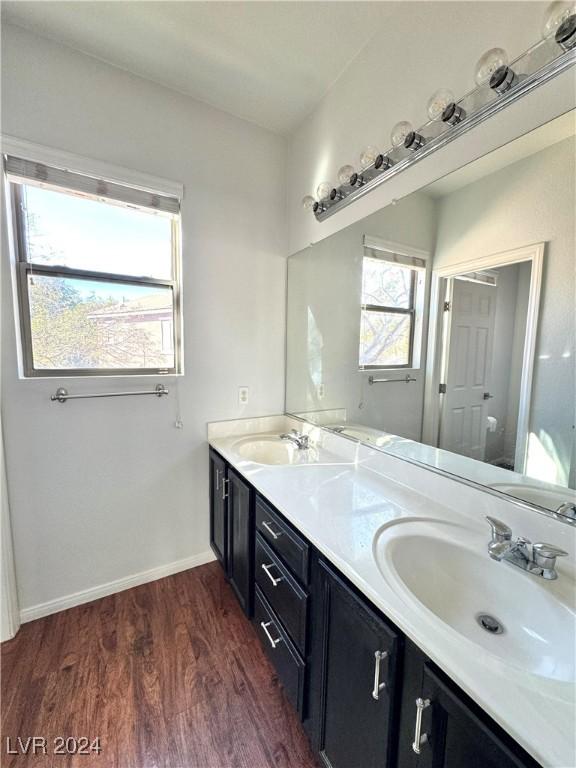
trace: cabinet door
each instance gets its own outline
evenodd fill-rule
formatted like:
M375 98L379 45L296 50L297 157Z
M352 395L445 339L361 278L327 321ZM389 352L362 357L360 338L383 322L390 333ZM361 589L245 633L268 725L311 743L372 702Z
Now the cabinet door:
M254 538L252 489L232 470L228 468L227 484L228 506L228 577L241 605L247 616L252 616L253 596L253 542Z
M320 607L323 613L321 622L322 640L319 741L319 753L328 767L335 768L387 768L392 765L393 757L394 708L396 691L396 666L399 641L396 634L369 605L347 586L338 575L320 561L320 582L323 586Z
M464 696L443 680L429 665L425 663L422 680L422 696L418 699L421 709L421 724L420 735L416 731L417 702L413 706L413 725L411 731L411 748L415 761L410 763L420 768L514 768L538 768L538 764L493 723L493 725L465 700Z
M210 450L209 458L210 474L210 541L211 547L226 572L227 571L228 561L227 543L228 539L227 524L226 462L215 452Z

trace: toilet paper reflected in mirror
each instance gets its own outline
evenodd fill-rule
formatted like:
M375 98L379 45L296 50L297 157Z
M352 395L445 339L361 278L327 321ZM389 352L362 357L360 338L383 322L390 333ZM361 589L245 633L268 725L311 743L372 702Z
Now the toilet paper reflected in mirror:
M490 416L486 417L487 426L487 430L492 433L496 432L498 424L498 420L494 417L493 416Z

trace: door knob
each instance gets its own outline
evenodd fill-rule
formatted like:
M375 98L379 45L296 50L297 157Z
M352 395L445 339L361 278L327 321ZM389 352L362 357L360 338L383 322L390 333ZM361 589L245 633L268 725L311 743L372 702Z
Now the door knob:
M483 399L486 400L493 399L494 396L489 393L491 392L484 392L483 395Z

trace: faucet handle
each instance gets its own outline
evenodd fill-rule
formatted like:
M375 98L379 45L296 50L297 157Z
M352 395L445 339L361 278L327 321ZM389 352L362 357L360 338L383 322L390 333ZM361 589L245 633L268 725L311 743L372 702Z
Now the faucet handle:
M542 542L538 542L533 544L533 549L536 554L540 557L546 559L556 558L557 557L568 556L569 553L554 545Z
M557 557L568 556L567 552L551 544L539 542L532 545L534 567L541 576L548 580L552 580L556 579L558 575L555 569Z
M492 537L492 541L497 542L501 542L510 541L512 537L512 532L511 528L501 521L490 516L486 516L485 518L488 522L491 528Z
M572 502L564 502L560 504L556 510L556 513L563 515L569 518L569 519L576 520L576 504Z

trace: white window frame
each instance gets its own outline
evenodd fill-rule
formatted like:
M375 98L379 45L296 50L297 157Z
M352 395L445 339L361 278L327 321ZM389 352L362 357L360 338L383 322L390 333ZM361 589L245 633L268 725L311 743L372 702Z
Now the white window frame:
M172 280L163 280L45 265L34 265L26 261L25 246L19 224L21 220L17 213L18 196L17 185L10 182L3 167L4 190L7 209L8 248L11 264L14 304L16 308L19 376L25 379L52 378L150 376L167 375L178 376L184 373L183 357L181 221L181 215L174 219L172 234ZM33 274L48 274L53 276L87 278L107 282L164 286L172 288L174 331L174 368L54 369L34 369L33 364L27 285L27 276L32 267ZM127 186L174 197L181 201L183 197L183 184L167 180L7 136L2 136L2 154L14 156Z
M423 345L423 337L425 329L426 294L430 264L429 259L430 255L427 251L384 239L377 236L363 235L364 255L362 259L362 271L365 258L370 257L369 251L382 252L382 260L394 263L393 259L387 259L385 254L400 256L407 260L411 260L425 266L412 266L408 263L399 263L398 265L412 270L415 274L413 280L413 293L411 305L411 312L404 310L400 313L412 316L410 347L410 360L408 364L402 365L358 365L359 370L371 372L381 370L389 372L397 370L404 372L416 371L421 370L424 350ZM392 313L396 311L383 305L380 311ZM373 309L372 305L365 305L361 304L361 311Z

